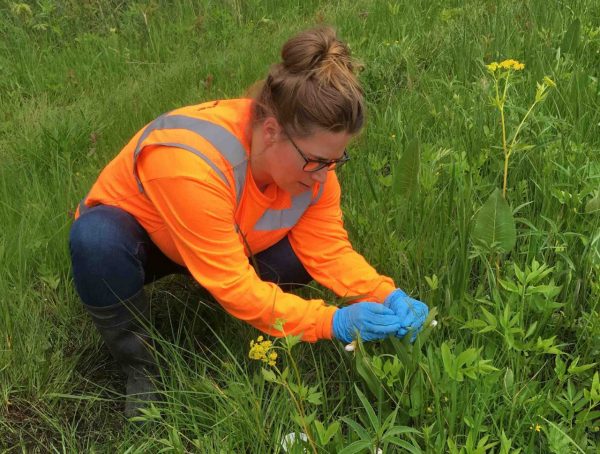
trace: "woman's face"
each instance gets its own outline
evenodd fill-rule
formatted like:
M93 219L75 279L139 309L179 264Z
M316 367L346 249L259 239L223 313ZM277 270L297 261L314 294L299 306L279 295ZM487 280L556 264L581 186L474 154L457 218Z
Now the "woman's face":
M306 163L305 159L330 161L340 159L344 156L344 152L352 136L346 132L318 131L307 137L289 137L283 129L279 128L277 137L272 146L267 148L266 153L268 171L273 182L281 189L294 195L310 190L315 183L324 183L327 177L328 167L323 168L314 172L308 172L302 169Z

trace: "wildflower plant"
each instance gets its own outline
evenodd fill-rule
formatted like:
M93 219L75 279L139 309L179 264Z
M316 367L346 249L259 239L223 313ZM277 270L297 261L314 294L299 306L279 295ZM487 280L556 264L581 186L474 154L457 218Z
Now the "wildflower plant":
M264 340L263 336L258 336L257 341L251 340L250 345L249 358L254 360L258 360L263 362L272 367L276 366L276 361L278 354L273 350L273 346L272 341L268 340Z
M262 367L261 372L265 381L281 386L289 395L296 411L292 419L300 426L301 433L305 435L300 437L295 443L303 443L302 439L306 440L312 452L317 453L319 447L326 445L339 430L339 423L326 427L316 419L316 411L308 412L308 405L320 405L322 401L322 395L317 386L308 386L304 384L296 361L292 353L292 348L300 342L301 336L285 335L284 327L284 320L277 320L273 326L285 336L275 341L265 340L263 336L259 336L256 340L250 340L250 349L248 355L250 359L260 361L270 367L269 369ZM278 354L275 349L283 351L289 365L281 368L277 366ZM315 430L318 436L317 440L314 435Z
M498 281L500 274L500 256L509 252L515 247L517 236L514 216L511 208L506 200L509 162L513 153L520 150L524 151L533 148L533 145L526 144L519 142L519 136L523 128L536 106L544 101L548 94L548 89L556 87L554 81L546 75L537 85L534 100L513 131L509 134L507 122L507 112L509 90L516 75L525 69L525 64L513 59L508 59L500 62L492 62L486 66L488 72L493 79L493 94L490 99L492 104L498 111L500 116L502 148L504 158L502 191L496 189L478 212L475 221L472 237L475 248L475 255L495 257L495 278L491 281Z
M507 105L508 92L511 85L511 78L515 77L517 72L524 70L525 64L513 59L509 59L498 62L493 62L485 66L494 81L494 95L491 99L492 104L497 108L500 114L502 134L502 146L504 157L504 165L503 186L502 194L505 199L506 197L509 160L514 151L521 149L524 150L531 148L530 146L518 143L517 139L526 121L536 106L545 100L548 94L548 89L557 87L555 83L550 77L545 76L541 82L537 83L535 98L533 102L521 120L512 136L507 138L507 130L505 110Z

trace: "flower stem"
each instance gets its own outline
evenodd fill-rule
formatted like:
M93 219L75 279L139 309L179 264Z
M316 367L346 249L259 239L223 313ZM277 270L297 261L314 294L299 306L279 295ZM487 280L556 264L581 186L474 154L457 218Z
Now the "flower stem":
M303 405L301 400L296 399L291 389L286 382L286 387L292 398L300 415L302 423L303 429L306 435L312 450L314 454L318 454L317 447L313 438L312 433L308 424L306 424L305 413ZM301 378L298 367L289 347L287 345L286 350L296 377L296 379L299 389L302 385Z
M506 127L505 120L504 109L509 81L510 71L506 78L502 98L499 102L499 108L501 117L502 135L502 144L504 156L504 163L503 186L503 198L506 198L507 183L508 169L508 164L510 155L510 151L507 147L506 132ZM496 79L496 91L498 88L498 82Z

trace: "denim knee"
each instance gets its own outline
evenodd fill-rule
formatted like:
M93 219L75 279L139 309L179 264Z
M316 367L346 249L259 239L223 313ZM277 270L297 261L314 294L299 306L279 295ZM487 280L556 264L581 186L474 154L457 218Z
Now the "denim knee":
M258 266L257 271L262 280L278 284L285 291L291 290L302 286L312 281L312 278L301 263L292 248L287 236L266 250L254 255Z
M141 290L144 284L144 249L140 247L147 235L133 216L116 207L98 206L89 209L75 221L71 228L69 242L75 286L84 304L96 306L107 306L129 298Z

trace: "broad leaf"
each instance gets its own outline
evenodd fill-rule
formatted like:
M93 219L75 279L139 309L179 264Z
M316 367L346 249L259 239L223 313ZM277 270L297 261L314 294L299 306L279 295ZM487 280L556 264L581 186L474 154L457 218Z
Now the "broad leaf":
M579 45L581 24L579 19L577 17L570 25L567 31L564 36L560 47L562 52L567 53L576 51Z
M593 198L588 201L585 208L586 213L590 213L600 211L600 190L598 190Z
M414 138L408 145L396 167L393 178L393 185L394 193L404 197L408 197L417 190L420 165L420 143L418 138Z
M338 454L352 454L363 453L367 449L371 448L372 442L369 440L359 440L345 447L338 452Z
M269 369L261 368L261 372L265 380L269 382L277 382L277 379L275 373Z
M475 226L472 235L472 240L476 243L484 244L487 248L503 252L508 252L515 246L516 240L516 232L515 221L510 208L508 204L502 195L500 189L496 189L488 199L477 214L475 221Z

